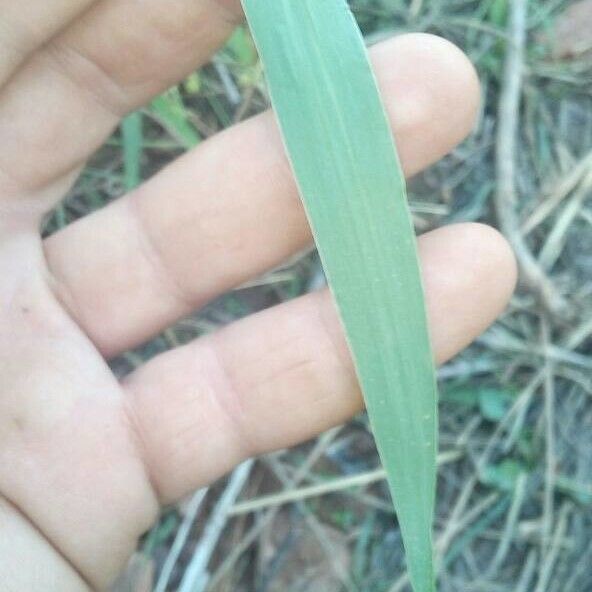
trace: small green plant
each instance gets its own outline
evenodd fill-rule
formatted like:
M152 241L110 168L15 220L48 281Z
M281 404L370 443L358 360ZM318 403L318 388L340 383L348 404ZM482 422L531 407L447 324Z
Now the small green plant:
M406 199L405 183L388 122L360 32L345 0L242 0L266 72L271 98L330 286L337 302L366 402L377 445L386 470L405 545L410 579L416 592L434 591L432 531L436 479L437 399L434 368L413 227Z
M185 106L180 92L178 87L173 87L172 89L154 99L150 107L151 112L166 130L178 141L180 145L186 149L190 149L197 145L201 139L197 131L190 121L188 112ZM195 76L188 79L190 84L195 84Z

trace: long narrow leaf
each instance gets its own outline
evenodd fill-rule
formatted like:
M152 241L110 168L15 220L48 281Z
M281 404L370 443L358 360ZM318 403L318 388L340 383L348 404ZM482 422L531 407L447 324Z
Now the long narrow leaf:
M121 124L123 149L124 167L124 174L125 188L129 191L135 188L140 184L141 178L141 161L143 150L143 144L142 113L138 111L131 114L126 117Z
M406 200L405 185L390 129L359 31L345 0L243 0L243 5L266 71L271 97L324 266L344 324L382 461L385 466L406 549L410 578L416 592L434 591L431 531L435 498L437 416L435 376L414 234Z

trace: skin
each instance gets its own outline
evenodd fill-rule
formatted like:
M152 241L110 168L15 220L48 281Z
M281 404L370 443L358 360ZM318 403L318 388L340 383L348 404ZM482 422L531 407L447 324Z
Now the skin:
M222 133L175 162L143 187L43 242L38 232L42 218L65 195L87 158L107 138L121 117L205 62L242 18L237 0L27 0L0 0L0 315L0 578L3 590L65 592L107 588L125 564L139 537L155 521L159 508L216 479L248 456L295 444L347 419L360 410L362 400L330 294L321 291L250 317L180 349L161 355L119 383L109 370L105 360L145 340L214 297L275 266L312 242L272 115L264 114ZM480 97L474 70L460 51L445 41L425 35L406 35L373 48L372 58L408 176L443 156L471 130ZM515 261L503 237L485 226L464 223L432 232L419 239L432 338L438 362L446 361L484 330L503 309L515 285Z

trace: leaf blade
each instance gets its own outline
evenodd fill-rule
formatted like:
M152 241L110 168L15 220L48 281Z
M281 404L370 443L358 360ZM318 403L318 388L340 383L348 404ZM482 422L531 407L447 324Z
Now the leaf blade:
M127 116L121 123L123 149L124 171L124 178L125 188L128 192L134 189L140 184L141 178L141 161L143 150L143 128L142 121L143 117L141 112L137 111Z
M386 469L406 548L411 581L416 592L431 592L434 588L431 529L435 498L437 414L435 376L413 228L406 201L405 184L390 130L359 30L344 0L243 0L244 9L266 70L272 100L325 270L339 309L364 395L380 454Z

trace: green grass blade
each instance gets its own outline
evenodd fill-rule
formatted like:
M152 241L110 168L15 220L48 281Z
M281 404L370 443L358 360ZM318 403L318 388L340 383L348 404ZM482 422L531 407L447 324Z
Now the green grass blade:
M126 117L122 122L121 127L123 149L124 169L124 180L126 190L130 191L139 185L141 180L141 161L143 150L143 138L142 119L143 117L141 112L134 112Z
M388 123L360 33L344 0L243 0L243 5L266 71L271 96L319 251L344 324L382 461L385 465L406 548L410 578L416 592L431 592L434 588L431 530L434 510L436 469L437 399L434 370L413 228L406 201L405 184Z
M163 127L186 149L190 149L196 146L201 140L199 133L190 121L189 114L184 103L179 89L175 87L165 93L154 99L150 106L150 110Z

